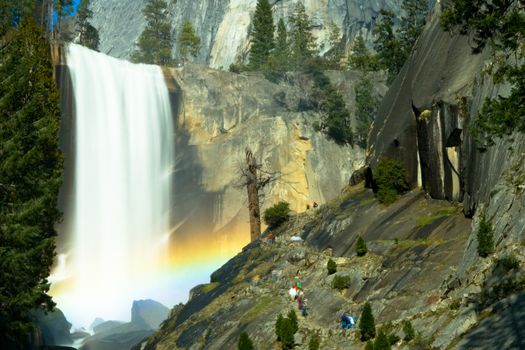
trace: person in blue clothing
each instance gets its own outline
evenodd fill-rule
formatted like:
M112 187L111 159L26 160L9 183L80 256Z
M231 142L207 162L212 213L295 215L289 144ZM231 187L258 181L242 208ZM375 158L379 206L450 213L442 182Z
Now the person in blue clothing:
M341 317L341 325L344 335L346 332L346 330L351 329L355 326L356 322L356 319L352 316L348 315L345 311Z

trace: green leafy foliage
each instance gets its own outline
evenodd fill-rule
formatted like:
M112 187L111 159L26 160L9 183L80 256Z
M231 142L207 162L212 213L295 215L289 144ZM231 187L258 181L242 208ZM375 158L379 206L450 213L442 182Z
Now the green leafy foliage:
M62 182L62 155L58 147L58 134L60 122L60 106L58 90L53 79L49 44L32 18L27 17L2 45L0 59L0 144L0 345L15 343L22 349L31 329L29 310L36 308L50 310L55 306L47 292L49 288L48 278L55 253L55 225L62 216L57 208L58 191Z
M361 341L367 341L374 338L376 335L375 321L372 312L371 305L367 302L364 306L361 316L359 324L360 333L360 337Z
M308 345L308 349L311 350L319 350L320 346L320 340L319 336L315 335L311 337Z
M292 308L287 315L288 320L289 319L292 326L292 330L294 334L298 331L298 319L296 313Z
M428 0L403 0L401 7L404 14L400 20L399 38L402 50L407 58L409 55L418 37L419 37L426 22L426 16L428 12Z
M351 286L351 277L349 276L344 276L336 275L333 280L332 283L332 287L340 291L348 288Z
M391 11L381 10L379 19L374 30L375 39L374 40L374 47L377 53L378 60L381 67L387 71L388 75L388 82L391 83L401 69L406 59L406 56L402 49L401 43L394 30L394 15Z
M271 7L268 0L258 0L255 11L253 21L253 28L250 34L251 44L249 55L249 61L248 68L254 70L260 69L266 65L270 56L270 54L274 47L274 33L275 29Z
M278 341L282 340L281 339L282 327L284 320L284 316L283 318L282 314L279 314L275 324L275 331L277 338Z
M289 207L289 203L285 202L286 201L281 201L273 206L266 209L264 213L264 220L267 225L273 226L277 226L285 222L289 218L289 214L290 210Z
M404 340L408 342L415 338L415 331L413 327L411 322L408 320L403 320L402 324L403 326Z
M173 61L171 52L173 43L171 32L171 23L170 16L166 1L162 0L148 0L143 11L146 21L146 26L140 36L136 45L137 49L131 56L132 61L139 63L155 64L160 65L169 65Z
M512 86L508 95L486 100L477 118L472 124L471 129L476 140L481 144L494 145L494 139L508 135L515 131L525 132L525 71L524 59L525 55L524 45L525 29L525 7L523 1L500 1L478 0L473 1L457 0L451 0L448 7L444 10L440 19L445 30L471 36L474 44L472 50L474 54L481 53L488 43L492 48L494 65L489 71L494 78L494 83L502 83L507 82Z
M357 239L356 246L356 252L357 256L361 257L365 255L368 251L366 244L363 238L359 235Z
M498 258L497 264L502 267L506 271L516 270L520 267L520 263L518 259L514 254L510 253L506 255L499 259Z
M190 21L184 21L183 26L178 38L178 54L184 63L188 58L188 56L197 57L200 49L200 38L196 34L193 26Z
M400 339L400 337L395 334L389 334L388 337L388 343L391 345L395 345Z
M341 32L338 26L331 22L330 28L330 32L329 39L330 50L326 53L324 57L326 61L326 68L333 69L337 70L341 69L341 62L344 54L345 44L341 36Z
M244 332L241 332L238 343L238 350L253 350L254 348L253 342L252 341L247 333L243 331Z
M478 249L478 255L482 257L486 257L494 252L494 245L493 236L494 234L492 226L489 221L487 221L485 216L482 216L480 224L478 230L477 234L478 246L477 251Z
M366 343L365 350L374 350L374 344L373 340L370 340Z
M391 350L391 346L388 338L386 334L381 330L382 331L379 331L377 338L374 342L374 350Z
M379 104L379 99L374 92L372 81L364 74L355 87L355 97L356 101L355 114L357 122L356 132L355 135L357 144L366 150L368 134L372 123L375 118Z
M79 5L77 13L76 21L77 29L79 36L79 43L82 45L94 50L98 51L99 41L99 36L98 31L89 21L92 17L92 12L89 8L90 0L82 0Z
M388 204L393 203L397 198L399 194L406 192L409 188L406 171L401 162L397 160L386 158L381 158L373 172L373 177L377 187L377 191L376 196L381 203Z
M333 273L337 272L337 266L335 262L335 261L330 258L327 263L327 269L328 275L335 274Z

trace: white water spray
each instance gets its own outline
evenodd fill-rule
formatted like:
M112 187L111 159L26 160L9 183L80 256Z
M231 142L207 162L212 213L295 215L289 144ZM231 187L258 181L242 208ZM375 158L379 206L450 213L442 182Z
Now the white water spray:
M107 319L129 319L132 301L143 298L164 299L158 295L160 281L156 278L166 267L168 256L166 239L170 231L170 203L174 150L174 131L168 92L161 69L157 66L133 64L98 53L77 45L69 45L67 51L67 63L72 81L75 99L75 137L74 200L69 205L73 218L72 232L67 233L74 237L73 250L68 252L67 271L72 278L66 294L57 296L59 306L75 324L89 325L95 316Z

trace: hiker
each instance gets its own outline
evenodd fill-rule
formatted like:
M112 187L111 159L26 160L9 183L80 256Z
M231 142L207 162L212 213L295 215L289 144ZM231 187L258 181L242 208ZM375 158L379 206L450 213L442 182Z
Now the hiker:
M341 326L343 330L343 334L345 334L346 330L349 329L353 328L355 325L355 321L356 321L354 317L349 315L345 312L341 317Z
M318 207L318 203L314 201L313 206L313 208L317 208Z
M294 301L297 297L297 290L293 287L291 287L289 291L289 295L290 295L292 301Z
M304 303L303 299L303 295L300 294L297 298L298 306L298 310L302 311L301 310L303 309Z
M302 309L302 313L303 317L305 317L306 318L308 314L307 307L307 301L306 297L303 301Z
M272 232L270 232L267 236L267 242L271 244L274 242L274 236Z

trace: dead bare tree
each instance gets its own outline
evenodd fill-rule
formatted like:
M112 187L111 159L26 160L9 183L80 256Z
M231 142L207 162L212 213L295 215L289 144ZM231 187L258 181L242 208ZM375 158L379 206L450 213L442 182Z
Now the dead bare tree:
M251 241L258 239L261 233L261 226L260 203L263 196L262 189L269 184L279 178L279 172L270 172L264 169L261 164L258 163L250 148L245 148L245 163L240 167L241 179L241 186L246 187L248 196L248 203Z

